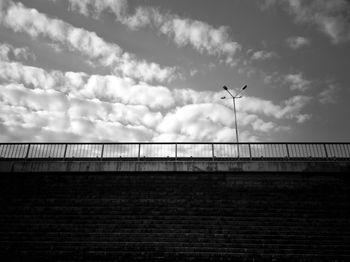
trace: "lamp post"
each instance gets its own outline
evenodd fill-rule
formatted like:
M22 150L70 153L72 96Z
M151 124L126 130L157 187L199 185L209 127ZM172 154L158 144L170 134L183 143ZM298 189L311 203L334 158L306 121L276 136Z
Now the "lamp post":
M247 85L244 85L241 89L235 96L230 92L226 86L223 86L223 89L228 92L231 97L232 97L233 101L234 108L235 124L236 139L237 147L237 151L238 159L240 155L239 152L239 142L238 131L237 122L236 109L236 105L235 100L242 97L241 95L243 91L247 88ZM226 99L225 95L224 97L221 97L221 99Z

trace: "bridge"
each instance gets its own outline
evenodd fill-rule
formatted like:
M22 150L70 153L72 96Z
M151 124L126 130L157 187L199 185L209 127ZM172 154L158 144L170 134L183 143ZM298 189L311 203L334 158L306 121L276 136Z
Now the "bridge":
M0 182L1 186L0 233L0 260L5 261L231 261L348 261L350 257L350 188L350 143L90 143L0 143Z

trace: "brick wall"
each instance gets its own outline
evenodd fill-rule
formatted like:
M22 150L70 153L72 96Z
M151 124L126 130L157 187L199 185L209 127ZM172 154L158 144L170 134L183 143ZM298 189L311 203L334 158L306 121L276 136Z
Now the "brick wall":
M50 174L38 173L10 173L0 175L1 191L0 230L0 261L136 261L155 260L178 261L227 261L231 260L240 261L346 261L350 258L350 223L348 211L350 207L350 181L345 174L328 174L228 173L82 173L54 173Z

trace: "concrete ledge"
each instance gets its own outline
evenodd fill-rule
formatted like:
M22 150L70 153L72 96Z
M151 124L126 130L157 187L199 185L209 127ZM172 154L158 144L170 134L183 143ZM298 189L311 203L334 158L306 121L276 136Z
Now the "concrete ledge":
M16 173L29 172L119 172L350 172L350 161L0 161L0 172L12 172Z

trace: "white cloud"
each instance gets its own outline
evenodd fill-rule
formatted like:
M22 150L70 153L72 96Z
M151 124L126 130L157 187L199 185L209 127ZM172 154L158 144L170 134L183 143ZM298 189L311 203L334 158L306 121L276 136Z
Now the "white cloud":
M350 11L350 3L346 0L312 0L308 1L296 0L285 0L279 1L273 0L265 1L265 7L270 7L274 4L278 3L282 3L286 5L290 13L294 15L296 22L302 24L310 24L315 26L323 33L330 38L333 43L337 44L341 42L350 41L350 25L349 21Z
M0 59L3 60L7 60L8 62L9 58L9 54L11 50L9 46L5 44L0 43Z
M302 114L299 112L311 101L311 97L298 95L290 98L278 104L273 103L272 101L250 96L246 96L236 104L238 111L249 115L243 115L241 119L245 119L246 125L258 118L251 119L255 115L259 115L259 117L272 117L276 119L298 119ZM220 100L220 98L226 94L222 92L201 91L201 92L189 89L175 89L173 92L175 99L175 104L182 107L183 106L194 104L211 103L222 103L232 111L232 100ZM231 125L234 122L230 122ZM233 121L232 116L231 119Z
M62 131L67 127L62 120L64 117L64 112L67 105L67 100L64 95L54 91L40 90L36 89L32 90L26 88L20 84L8 84L6 85L0 85L1 92L0 97L0 109L1 107L0 121L3 125L14 130L18 127L20 132L24 129L35 129L37 133L40 133L40 129L44 128L49 125L53 125L58 133ZM29 136L25 136L25 139L31 140L30 133ZM15 135L17 131L13 131Z
M57 53L59 53L63 52L63 49L59 44L55 43L47 43L47 45Z
M254 60L266 60L271 59L277 57L277 54L275 52L271 52L263 50L258 50L260 51L256 51L252 54L251 59Z
M325 104L336 103L336 97L335 97L338 90L337 86L334 84L329 84L329 86L322 91L319 95L319 99L320 103Z
M9 61L11 58L12 57L16 59L17 60L36 60L36 57L34 53L33 53L26 47L17 48L9 44L5 43L0 43L0 59L7 61Z
M139 6L140 7L137 7L134 14L133 15L129 15L129 14L119 20L130 28L134 30L137 30L143 27L150 26L154 25L153 24L157 25L157 27L164 23L164 18L158 10L154 8L147 7L143 7Z
M136 105L138 104L145 105L154 109L167 108L174 106L174 101L171 92L168 88L161 86L154 86L143 83L135 83L133 80L120 78L113 76L104 76L94 75L89 77L79 91L80 96L91 99L96 98L103 101L120 102L127 104L132 104Z
M174 139L178 141L232 141L234 137L234 127L232 107L232 101L224 101L219 99L224 93L207 91L201 92L189 89L179 89L171 90L164 86L155 86L140 82L136 82L129 78L122 78L112 75L105 76L74 72L46 71L42 69L23 65L16 62L0 61L0 91L0 127L5 135L0 136L5 140L18 136L17 140L29 140L40 141L45 138L51 138L56 135L65 140L74 139L96 141L104 140L109 141L159 141L163 139ZM277 105L268 100L252 97L246 97L237 103L237 108L241 137L244 141L257 140L262 134L279 132L283 126L279 125L277 120L294 120L298 122L306 121L310 116L301 112L311 99L305 96L296 96ZM28 128L28 133L23 132Z
M162 33L172 37L176 44L183 46L189 45L201 53L206 52L211 55L225 56L225 62L228 64L234 63L234 56L241 47L237 42L234 42L230 39L227 27L223 26L215 28L204 22L194 20L168 16L169 17L163 17L163 20L159 29Z
M128 125L133 126L143 126L148 128L152 128L157 125L162 118L161 113L151 111L147 106L141 105L127 105L119 103L113 103L105 102L97 100L85 100L67 97L70 104L69 109L67 106L67 111L70 117L74 119L83 118L92 122L97 121L112 122L118 122L126 126Z
M22 132L23 129L33 130L34 134L29 132L26 138L32 140L34 136L42 137L42 134L48 131L55 133L64 141L66 136L71 137L81 136L81 140L88 139L94 141L104 140L123 141L134 141L147 139L148 141L154 134L153 128L161 119L161 114L156 112L151 112L146 106L134 106L90 100L83 100L72 98L62 93L50 90L34 89L29 89L20 84L9 84L5 85L0 85L1 92L0 97L0 121L3 127L18 129L14 133Z
M298 49L306 46L310 44L310 43L309 39L304 37L298 36L290 36L292 37L288 37L286 40L287 45L292 49Z
M25 66L19 63L13 62L0 62L0 79L6 82L17 82L29 87L62 92L72 97L83 99L98 99L102 101L113 102L134 105L144 105L153 109L170 109L176 106L183 106L191 104L214 103L221 101L227 106L231 107L231 101L221 100L219 98L225 94L223 92L201 91L197 91L190 89L176 89L172 90L163 86L155 86L140 82L140 84L129 78L122 78L111 75L104 76L100 75L88 75L84 73L67 72L63 73L59 71L46 71L40 68ZM272 116L278 119L282 118L287 115L294 115L295 111L285 108L285 102L278 106L271 101L253 97L245 97L243 103L238 103L237 107L245 111L257 114L261 113L267 116ZM306 102L301 104L295 109L301 109L308 102L305 96L296 96Z
M220 93L208 91L198 91L191 89L174 89L172 92L175 100L175 104L178 106L182 106L190 104L211 103L214 101L220 101Z
M115 14L117 18L123 17L125 14L127 6L127 1L125 0L97 0L99 1L93 0L69 0L69 7L72 11L76 11L82 14L87 16L91 14L95 16L99 16L102 11L107 10Z
M145 61L136 60L134 56L127 53L124 53L121 61L119 66L114 69L114 73L119 74L117 73L121 73L124 75L138 79L146 81L152 81L153 79L157 79L163 82L169 82L173 80L178 76L176 73L176 69L168 67L169 68L161 68L158 64L154 63L149 63Z
M297 119L301 116L300 112L311 100L311 98L307 96L303 96L297 95L299 96L294 96L289 99L284 101L279 105L274 104L272 101L267 100L263 100L259 98L253 97L247 97L244 99L244 103L239 103L237 107L239 108L242 107L242 110L245 112L257 114L262 114L267 116L271 116L277 119Z
M303 107L304 107L312 100L311 97L299 95L297 95L285 101L285 105L281 113L287 117L292 118L296 118L298 123L302 123L311 118L311 114L301 114L300 112Z
M263 78L264 83L267 84L271 84L279 80L280 79L280 75L279 72L275 71L276 72L273 72L269 74L264 73Z
M258 119L252 123L254 130L260 131L263 132L269 132L274 131L272 130L276 128L276 124L272 122L264 122L263 120L259 119Z
M149 26L156 29L158 33L162 33L170 38L179 46L190 46L201 53L223 57L225 62L230 65L235 65L234 56L242 46L230 38L228 27L222 26L216 28L205 22L186 18L182 18L177 15L167 13L163 14L158 9L149 7L137 7L135 13L131 15L126 14L127 5L126 1L99 1L87 0L83 1L73 0L69 0L71 4L71 10L76 10L85 15L90 15L90 9L94 13L99 15L102 11L107 10L114 13L117 20L132 29L136 30L142 27Z
M34 111L39 111L43 110L48 111L54 111L59 112L65 110L68 104L67 103L65 95L56 91L52 90L34 89L29 89L25 88L22 84L9 84L1 87L1 99L2 103L6 104L19 106L32 109Z
M295 74L289 74L285 76L284 75L284 80L289 86L291 90L298 90L304 92L309 89L311 88L311 86L312 82L308 80L304 79L302 73L299 73Z
M98 99L102 101L119 102L126 104L143 105L156 109L164 108L168 108L174 105L174 99L170 90L167 87L150 85L142 82L138 83L129 78L123 78L112 75L105 76L97 75L88 75L84 73L77 73L71 72L63 73L59 71L54 71L48 72L40 68L32 67L13 62L0 62L0 78L10 82L16 82L25 84L26 86L48 90L54 90L68 94L73 97L84 99Z
M198 72L198 70L196 69L191 69L189 73L191 77L195 76Z
M287 73L287 74L276 71L273 72L269 74L265 73L263 73L263 80L265 84L271 85L276 87L277 86L289 88L292 91L299 91L304 93L305 92L311 89L315 86L316 82L316 80L310 80L306 79L302 72L294 73Z
M3 79L4 81L11 82L23 83L23 84L32 88L48 89L55 89L58 85L58 81L57 77L60 75L54 72L50 73L40 68L28 66L25 66L19 63L15 62L10 62L0 61L0 79Z
M147 81L168 81L174 78L175 68L166 67L162 68L160 65L136 59L134 55L125 52L117 45L113 43L108 43L94 33L81 28L77 28L67 23L57 19L50 18L44 14L40 13L35 9L30 9L25 7L20 3L11 3L8 8L2 23L16 32L24 32L35 38L40 37L47 38L57 44L76 52L80 53L93 62L97 62L103 66L108 66L112 68L115 73Z
M157 129L159 132L162 138L166 137L174 139L179 142L179 136L181 139L186 138L185 141L217 141L224 142L236 140L235 133L233 115L232 109L221 104L205 103L200 104L191 104L179 107L165 115ZM262 120L261 116L254 114L250 114L243 110L247 109L243 107L237 112L238 125L240 128L240 133L243 132L245 141L250 140L256 140L256 137L252 136L254 132L259 138L259 134L274 133L282 129L277 123ZM250 127L252 131L247 133ZM159 141L158 136L155 140Z
M232 141L234 132L227 132L224 130L231 130L229 126L232 122L232 111L228 108L222 105L216 104L191 104L176 108L173 112L169 112L163 119L157 128L157 129L162 136L170 136L174 134L180 135L187 138L187 140L198 141Z

